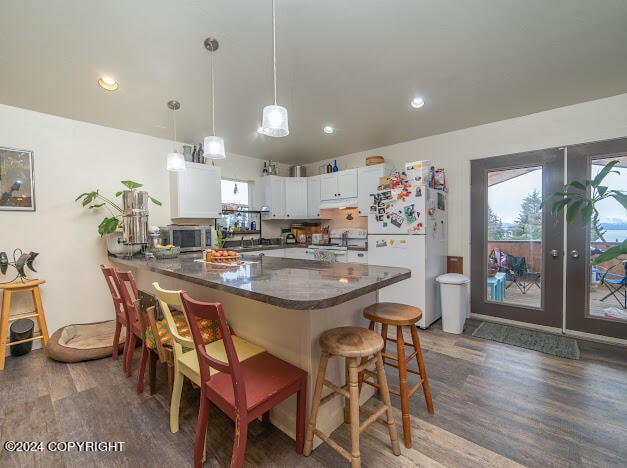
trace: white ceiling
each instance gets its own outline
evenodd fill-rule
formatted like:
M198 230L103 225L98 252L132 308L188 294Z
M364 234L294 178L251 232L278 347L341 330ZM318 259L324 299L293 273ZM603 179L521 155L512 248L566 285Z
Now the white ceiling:
M217 37L221 46L215 54L216 133L225 139L227 152L291 163L306 163L435 134L627 92L627 0L277 0L277 46L278 102L289 110L290 136L276 139L256 134L263 106L273 103L271 0L107 0L0 0L0 103L169 139L173 137L172 113L165 104L172 98L182 102L177 114L178 140L199 142L211 130L210 57L203 45L205 37ZM99 75L110 74L120 82L119 91L105 92L96 85ZM415 111L408 104L413 95L423 95L427 105ZM327 123L336 127L338 132L328 136L321 131Z

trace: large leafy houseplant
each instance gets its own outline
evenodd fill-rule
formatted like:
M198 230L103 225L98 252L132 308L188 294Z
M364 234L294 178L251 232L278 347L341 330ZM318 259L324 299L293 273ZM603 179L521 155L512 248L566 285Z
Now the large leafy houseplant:
M105 217L98 226L98 232L101 236L115 232L120 224L123 209L116 201L101 194L99 190L82 193L74 201L82 200L82 206L91 209L96 209L104 207L109 211L110 216ZM128 180L124 180L120 182L129 190L134 190L144 186L142 184ZM161 207L162 203L158 200L149 196L150 200L157 205ZM115 197L119 197L124 191L119 191L115 193Z
M553 202L551 209L553 216L559 216L565 209L567 223L572 224L580 213L584 225L591 225L597 235L607 246L607 242L604 237L604 232L599 223L599 214L596 204L605 199L613 198L627 210L627 195L619 190L608 190L608 186L602 185L606 176L611 173L621 174L613 169L620 161L614 160L605 166L593 179L582 182L575 181L565 184L560 192L556 192L542 202L541 206L545 206L550 201L557 198L557 201ZM620 244L608 248L591 261L592 266L609 261L627 253L627 238Z

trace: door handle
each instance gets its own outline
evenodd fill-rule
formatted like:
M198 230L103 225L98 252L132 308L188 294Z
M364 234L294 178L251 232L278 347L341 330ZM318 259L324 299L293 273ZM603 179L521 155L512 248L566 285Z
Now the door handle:
M570 256L575 259L579 258L579 252L577 250L573 250L570 252Z
M552 258L558 258L559 256L559 251L556 249L554 249L550 251L550 254Z

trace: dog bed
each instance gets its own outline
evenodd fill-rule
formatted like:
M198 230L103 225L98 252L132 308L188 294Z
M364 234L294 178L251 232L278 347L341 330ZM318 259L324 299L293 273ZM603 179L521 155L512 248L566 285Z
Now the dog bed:
M113 342L113 338L115 331L115 320L88 324L76 324L63 327L58 330L51 336L45 349L46 355L50 358L58 361L71 363L104 358L112 356ZM122 330L120 338L120 345L119 350L122 351L124 344L124 330Z

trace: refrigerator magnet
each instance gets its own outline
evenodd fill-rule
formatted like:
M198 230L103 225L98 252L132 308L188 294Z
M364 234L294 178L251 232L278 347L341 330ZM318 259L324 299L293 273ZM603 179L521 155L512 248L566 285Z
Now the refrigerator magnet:
M386 240L380 240L375 242L375 247L379 248L383 247L387 247L387 243Z
M408 223L412 223L416 221L417 217L416 219L414 204L409 205L404 207L404 212L405 218Z
M400 215L397 213L392 213L391 215L390 222L398 228L400 228L402 225L404 221L404 218Z
M415 193L415 197L422 197L422 191L420 186L419 186L417 187L416 188Z

